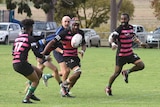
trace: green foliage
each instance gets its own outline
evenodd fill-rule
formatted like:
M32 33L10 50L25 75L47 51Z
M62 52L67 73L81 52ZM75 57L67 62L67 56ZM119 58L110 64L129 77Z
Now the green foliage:
M118 19L120 19L121 14L124 13L128 13L130 16L130 18L134 17L133 13L134 15L134 7L135 9L133 2L130 0L123 0L120 10L120 12L118 14Z
M44 12L49 16L48 14L51 9L55 9L55 13L50 12L52 13L54 17L54 20L58 23L62 22L61 21L61 19L64 15L68 15L71 17L75 17L75 16L79 18L81 22L81 27L87 28L91 28L100 27L101 24L107 24L109 19L110 13L110 1L102 0L73 0L74 4L74 5L71 6L66 4L61 0L57 0L56 4L55 2L54 4L54 0L30 0L30 2L33 2L35 8L39 9L43 9ZM6 0L6 4L7 8L8 9L12 10L18 7L18 13L22 14L25 13L30 17L32 14L30 7L28 3L28 0L24 0L18 1L17 2L13 0ZM134 8L134 7L133 3L129 0L123 0L123 1L119 14L123 13L121 12L126 12L130 14L131 18L133 16Z
M38 9L42 9L45 13L48 13L51 8L52 10L54 6L53 1L54 0L30 0L34 3L34 7Z
M0 3L4 3L4 0L0 0Z
M7 9L12 10L16 8L18 4L18 13L22 14L25 13L27 14L27 16L31 17L32 13L30 7L28 3L28 0L15 1L13 0L6 0L6 3ZM53 0L44 0L46 1L42 0L31 0L29 1L34 3L34 7L38 9L44 9L42 10L46 13L49 13L47 12L51 9L53 9L53 5L54 5L52 1Z
M56 8L55 19L58 21L62 20L58 18L61 16L62 18L65 15L69 15L71 17L75 16L80 18L81 27L90 28L98 27L103 23L107 23L107 22L109 18L108 14L110 10L109 7L109 2L108 2L105 0L76 0L75 2L74 0L74 5L72 6L67 6L62 3L64 2L58 1L57 2Z
M154 10L155 18L156 16L159 21L160 19L160 1L158 0L152 0L151 3L151 8L155 9Z
M31 14L31 9L30 8L26 2L19 2L18 5L18 13L23 14L23 12L28 14L26 15L30 17L31 17L32 13Z
M60 0L58 0L55 6L55 9L54 18L56 21L57 22L61 23L61 20L63 16L67 15L71 17L72 17L76 16L76 12L75 7L76 5L74 0L74 5L73 6L67 5L63 2Z
M85 20L84 22L85 22L83 27L87 28L91 28L98 27L101 25L99 24L106 23L107 23L109 18L109 14L110 8L109 9L110 5L110 2L108 2L105 0L98 0L100 1L94 0L87 0L86 2L82 3L81 4L79 10L78 8L78 12L77 12L79 17Z
M6 0L6 5L7 9L12 10L14 10L16 8L17 2L15 1L10 0Z

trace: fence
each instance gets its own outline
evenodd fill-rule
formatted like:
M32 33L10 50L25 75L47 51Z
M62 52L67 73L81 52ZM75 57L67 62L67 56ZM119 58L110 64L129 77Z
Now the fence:
M158 48L159 50L160 46L160 34L154 34L153 36L153 33L145 32L147 33L141 33L137 34L137 35L140 40L141 42L142 40L142 42L147 44L147 47L145 48ZM108 38L110 34L110 32L98 32L97 34L100 36L101 40L101 46L104 47L109 47L110 45L108 41ZM46 30L42 31L40 31L44 33L44 37L45 37L49 34L54 32L54 30L50 31L44 31ZM9 40L8 43L9 45Z
M137 36L139 40L143 43L146 43L146 47L144 48L156 48L160 49L160 34L156 34L148 32L144 32L142 33L137 33ZM101 46L108 46L106 47L110 46L109 41L108 43L108 38L110 34L110 32L99 32L96 34L100 35L101 39Z
M96 33L100 36L101 40L101 46L104 47L106 46L109 47L108 36L109 38L110 32L98 32Z

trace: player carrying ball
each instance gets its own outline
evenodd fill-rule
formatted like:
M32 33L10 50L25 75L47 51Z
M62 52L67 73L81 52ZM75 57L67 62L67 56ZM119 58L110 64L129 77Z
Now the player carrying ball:
M71 40L74 35L78 33L82 35L82 48L80 53L82 58L83 56L83 55L86 49L86 47L85 42L86 44L84 37L84 33L83 31L79 29L79 20L77 18L73 18L70 23L71 25L69 29L66 29L58 35L51 41L49 42L42 53L45 54L50 48L53 45L58 42L61 41L63 46L63 52L64 60L69 68L75 72L65 81L63 83L67 88L68 86L68 92L64 94L62 89L61 94L64 97L70 97L69 93L69 91L74 85L80 77L81 73L80 57L79 59L78 54L78 48L73 48L71 45Z

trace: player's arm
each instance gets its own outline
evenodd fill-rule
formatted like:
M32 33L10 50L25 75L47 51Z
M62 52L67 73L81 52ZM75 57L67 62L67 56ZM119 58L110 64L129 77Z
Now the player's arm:
M82 42L81 51L79 52L81 55L82 58L86 50L86 43L84 35L84 33L82 33Z
M40 53L44 55L49 51L47 50L50 50L53 45L54 45L56 41L54 39L50 41L45 47L43 51L43 52Z
M54 36L56 37L48 43L45 47L42 53L41 51L41 54L45 55L49 49L50 50L53 46L54 44L55 46L55 42L56 43L61 40L61 39L63 36L63 34L61 35Z
M35 56L39 58L43 58L45 57L41 54L40 53L38 49L37 42L33 39L35 38L31 38L29 39L31 46L31 48Z
M133 42L137 43L138 45L143 47L147 47L147 44L140 41L136 35L134 33L133 39L132 37Z
M61 48L57 47L55 50L60 53L63 54L63 50Z
M134 33L132 38L133 42L134 42L140 45L141 43L142 45L142 43Z
M59 33L61 34L56 35L54 39L49 42L44 49L43 52L41 52L44 56L47 52L47 51L51 49L54 44L55 46L55 43L59 42L61 39L65 37L65 35L69 32L66 30L63 31Z

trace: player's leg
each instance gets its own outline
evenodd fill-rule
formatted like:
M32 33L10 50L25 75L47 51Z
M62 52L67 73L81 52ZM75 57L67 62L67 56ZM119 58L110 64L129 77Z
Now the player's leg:
M38 57L37 60L37 67L43 71L43 70L45 67L44 63L47 61L51 61L51 59L49 55L47 59L49 60L44 60L41 64ZM48 86L48 79L53 77L52 74L43 74L42 76L43 82L45 86Z
M115 80L119 75L120 74L123 67L123 66L126 62L125 58L121 57L118 57L117 55L116 60L116 64L114 72L109 79L109 81L105 89L105 93L109 96L113 95L112 94L112 90L111 89L112 85Z
M52 74L60 85L62 82L59 75L57 67L50 62L48 61L47 61L43 63L46 67L50 68L53 72Z
M26 93L24 100L21 102L26 103L31 103L30 99L36 100L33 98L35 98L34 93L39 83L40 77L41 79L42 71L41 70L32 65L28 63L25 64L26 69L25 70L23 69L24 72L28 71L30 73L24 74L23 74L30 82L31 80L31 83ZM40 101L41 100L36 97L37 98L36 101Z
M111 88L113 83L117 77L118 77L121 72L122 68L122 66L116 66L115 69L114 73L113 73L109 79L109 82L105 90L106 94L109 96L113 95L112 94Z
M143 70L145 66L143 62L141 60L137 60L134 64L136 64L129 70L131 71L127 73L129 73L139 71L139 70Z
M70 72L70 70L67 66L64 60L64 59L63 55L55 50L53 52L54 59L55 58L58 63L60 67L59 75L62 76L62 81L65 81L67 79Z
M67 62L67 66L75 72L71 75L70 74L70 78L69 76L66 81L65 81L62 83L66 86L68 86L68 93L70 90L75 84L80 77L81 74L80 61L79 57L65 57L65 62ZM64 96L65 97L71 97L69 94L69 93Z
M128 75L132 72L136 72L140 70L143 70L145 66L141 59L135 54L131 55L128 59L130 60L127 62L135 64L134 65L132 68L125 70L122 71L122 76L123 74L124 80L127 84L128 82Z
M71 77L68 78L68 81L70 81L69 88L69 90L72 88L80 77L81 73L81 68L78 66L77 66L72 69L74 73L73 73Z
M63 97L73 97L75 96L71 96L69 92L70 92L71 88L73 88L73 87L77 81L80 77L81 73L81 70L79 66L75 66L77 67L74 67L72 70L75 72L63 82L64 87L66 87L66 93L64 93L61 91L62 98Z
M36 72L35 71L30 75L25 77L28 79L32 82L27 91L25 97L23 101L23 103L31 103L31 101L29 100L33 94L37 87L39 83L39 78Z
M41 63L40 62L41 59L39 58L37 58L37 68L41 70L42 72L45 67L43 64L45 62Z
M68 77L70 73L70 69L69 69L64 61L59 63L60 69L59 75L60 73L62 76L62 81L65 81Z
M66 95L67 93L68 95L68 87L67 87L63 85L59 75L57 67L50 62L48 61L47 61L43 64L47 67L50 68L53 72L53 74L55 78L59 84L61 88L61 92Z
M40 72L38 72L39 70L39 68L42 72L45 66L39 62L39 58L37 58L37 67L36 67L32 65L32 66L35 70L36 72L37 70L37 73L39 76L40 79L42 76L43 75L38 73ZM26 83L25 92L25 94L31 84L31 81L27 81ZM38 71L37 69L38 68Z

